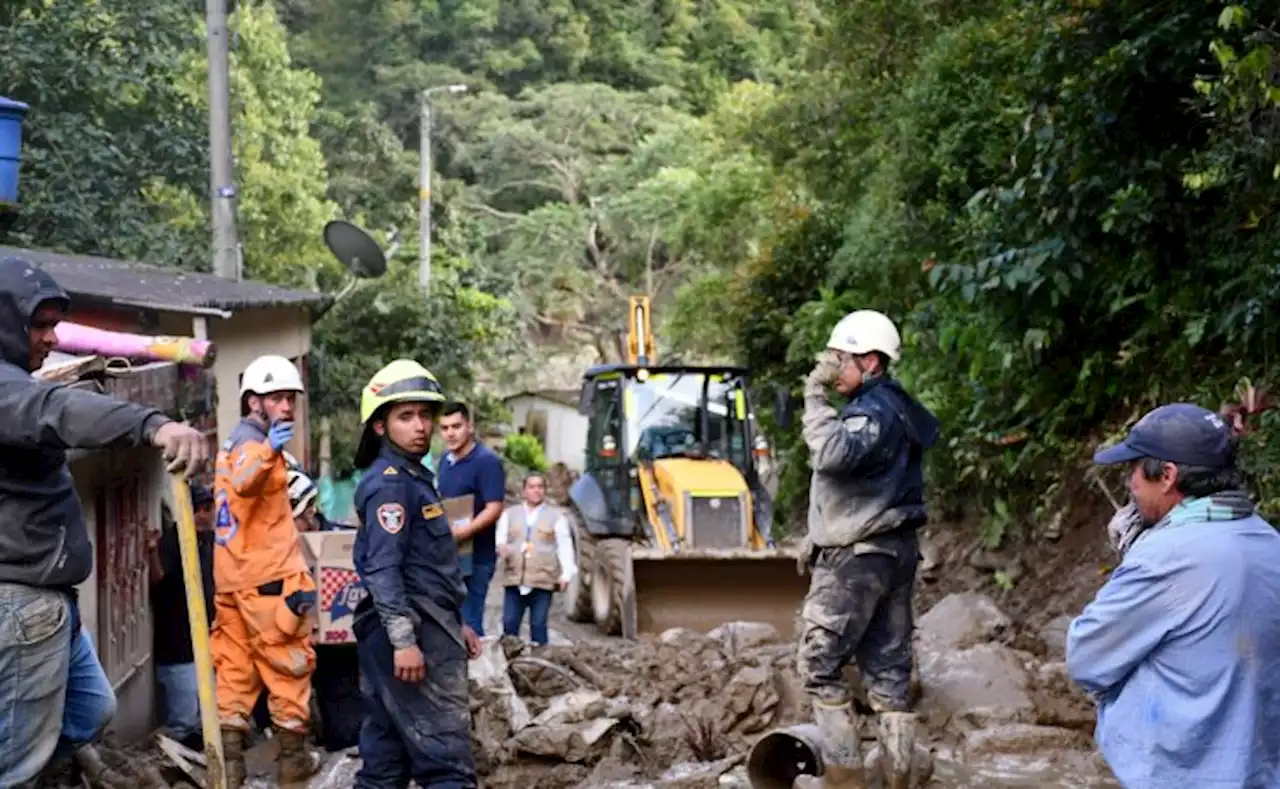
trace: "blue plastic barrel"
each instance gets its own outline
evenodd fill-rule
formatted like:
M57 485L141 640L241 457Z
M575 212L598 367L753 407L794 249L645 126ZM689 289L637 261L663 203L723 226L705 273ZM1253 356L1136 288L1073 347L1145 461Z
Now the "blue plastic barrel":
M25 103L0 96L0 205L9 204L16 205L18 201L19 172L22 144L22 133L25 117L29 108Z

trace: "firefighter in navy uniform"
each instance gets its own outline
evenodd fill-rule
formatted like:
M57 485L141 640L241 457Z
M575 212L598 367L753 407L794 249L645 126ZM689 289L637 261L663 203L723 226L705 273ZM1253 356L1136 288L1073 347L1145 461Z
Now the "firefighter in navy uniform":
M480 645L475 633L463 625L461 610L465 587L452 534L430 471L422 465L444 397L436 378L417 362L400 358L376 373L361 394L362 435L354 465L366 470L354 499L360 522L354 550L355 568L370 593L357 607L354 629L367 711L358 742L362 765L354 781L357 789L404 789L411 778L424 789L476 789L477 780L470 740L467 660L479 656Z

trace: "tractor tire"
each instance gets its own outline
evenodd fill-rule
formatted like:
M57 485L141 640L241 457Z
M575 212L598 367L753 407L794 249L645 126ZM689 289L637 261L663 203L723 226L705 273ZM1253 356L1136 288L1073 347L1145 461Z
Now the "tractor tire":
M605 636L622 636L629 639L635 639L635 606L630 553L631 541L621 538L609 538L596 541L594 548L593 574L590 591L593 620Z
M570 580L563 599L565 614L569 621L580 623L591 623L593 618L590 585L593 565L595 539L582 526L582 520L575 511L570 510L570 524L578 571Z

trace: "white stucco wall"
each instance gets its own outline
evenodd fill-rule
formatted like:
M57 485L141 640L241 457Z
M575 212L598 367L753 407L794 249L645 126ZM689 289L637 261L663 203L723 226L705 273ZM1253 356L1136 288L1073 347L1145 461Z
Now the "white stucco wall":
M505 405L513 414L513 428L528 428L531 411L539 410L546 413L547 434L544 448L548 463L564 463L569 469L582 473L585 468L585 445L587 438L588 420L574 408L555 401L529 395L519 395L505 400Z
M311 320L308 311L296 309L243 310L227 320L213 318L208 321L209 339L216 343L218 354L213 371L217 377L218 397L217 419L220 444L240 419L238 391L241 373L250 362L259 355L273 353L293 359L311 352ZM304 457L304 437L307 431L299 431L288 450L299 458ZM301 424L307 424L306 402L304 397L301 402L303 410L298 419Z
M196 325L203 320L208 338L217 344L217 356L213 369L217 382L218 405L217 409L218 443L222 443L240 419L238 386L242 372L253 359L262 354L276 354L295 359L311 351L311 318L309 310L294 308L236 310L228 320L215 317L198 318L172 313L165 314L160 321L160 331L186 336L197 336ZM287 450L299 458L306 458L305 448L309 430L297 431ZM298 422L308 425L307 403L303 397Z

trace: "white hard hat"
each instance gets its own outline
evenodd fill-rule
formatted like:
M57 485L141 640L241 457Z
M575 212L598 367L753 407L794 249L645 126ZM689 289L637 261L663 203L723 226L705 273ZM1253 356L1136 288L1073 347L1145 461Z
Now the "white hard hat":
M299 371L289 359L278 355L265 355L257 358L246 367L240 385L240 394L242 398L247 394L263 395L284 391L305 392Z
M895 362L900 358L901 342L900 334L892 321L882 313L872 310L858 310L847 315L839 321L832 331L827 348L859 355L879 351Z
M310 477L298 470L289 470L288 475L288 491L294 518L300 517L305 510L317 497L318 491Z

